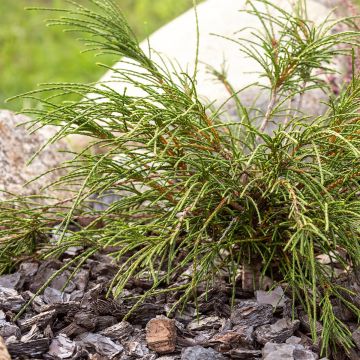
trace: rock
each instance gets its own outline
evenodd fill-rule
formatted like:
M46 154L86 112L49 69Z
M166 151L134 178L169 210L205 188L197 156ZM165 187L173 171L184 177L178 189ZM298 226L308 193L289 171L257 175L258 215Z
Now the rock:
M58 167L61 163L69 159L69 155L63 152L58 152L61 150L69 150L67 143L61 140L54 144L47 146L34 160L29 166L27 163L30 159L57 131L51 127L45 127L30 135L24 126L17 126L23 123L31 121L31 119L23 115L18 115L6 110L0 110L0 176L1 180L0 195L0 201L10 197L8 193L19 195L36 195L40 194L40 189L57 179L59 176L64 174L64 170L58 170L50 173L34 182L24 186L26 182L46 172L51 169ZM66 194L60 191L54 191L54 189L48 189L41 194L53 197L65 198ZM48 200L43 199L42 202L51 202Z
M307 350L303 348L295 348L293 353L294 359L295 360L318 360L318 355L309 350Z
M192 331L197 331L209 329L218 329L224 325L225 321L226 320L216 316L210 316L208 317L201 317L190 322L187 326L187 330Z
M360 326L359 328L355 330L352 334L352 338L355 344L360 351Z
M11 360L11 358L5 343L4 339L0 336L0 360Z
M246 106L252 106L255 99L258 99L256 105L264 111L269 101L269 94L260 85L268 84L257 74L262 70L258 63L239 50L239 46L224 38L238 39L240 37L255 41L254 29L261 29L261 22L254 16L241 10L246 9L246 0L207 0L198 5L198 21L200 37L199 48L199 58L197 78L197 94L208 103L223 104L229 96L223 83L217 80L209 68L213 68L219 72L225 67L228 80L236 92L258 82L259 86L248 88L241 92L240 96L242 103ZM147 55L149 51L149 43L151 58L158 64L164 62L170 70L174 64L180 64L176 68L181 69L191 75L194 71L194 62L196 51L196 40L197 36L194 10L191 9L151 35L148 40L143 41L140 45ZM127 82L119 80L119 69L138 71L137 65L133 65L129 59L125 58L118 63L100 79L99 83L112 88L122 94L126 87L126 93L131 96L143 96L144 92L140 88L136 88ZM325 97L320 90L313 90L306 94L301 109L309 115L318 115L324 108L319 99ZM307 0L308 14L311 20L319 22L325 18L331 10L315 0ZM84 137L74 136L69 140L74 147L83 149L89 140ZM279 16L272 7L265 8L263 4L256 3L258 10L266 12L270 10L271 16ZM291 10L290 2L286 0L278 0L276 4L284 10ZM228 101L227 106L228 113L234 112L235 107L234 102ZM241 29L241 33L236 33Z
M7 310L18 312L25 303L24 299L16 290L4 287L0 287L0 310L8 311Z
M289 319L284 318L279 320L275 323L271 325L269 324L258 327L255 331L255 338L257 342L264 345L265 343L270 342L280 343L283 342L293 335L294 331L299 327L300 321L298 320L292 321Z
M48 304L52 304L65 303L69 301L70 299L70 295L60 291L51 287L47 287L44 291L43 298L44 302Z
M0 336L6 339L10 337L11 336L15 336L16 338L20 338L21 333L19 328L15 325L11 323L4 320L0 320Z
M63 334L67 336L72 338L88 332L87 329L84 328L80 326L75 323L72 323L62 329L61 330L61 334Z
M25 276L29 277L33 277L37 272L39 268L39 264L35 262L24 262L20 264L19 268L19 272Z
M0 276L0 287L11 288L9 289L14 289L18 290L22 285L23 280L20 273L18 272L15 273L6 275L4 275Z
M144 343L140 341L128 341L124 343L124 347L127 354L129 356L142 359L146 356L149 355L149 350L145 343Z
M45 262L41 264L29 287L30 291L35 293L48 281L51 276L61 268L64 264L55 260L45 261ZM71 274L68 270L65 270L62 272L50 282L49 287L66 293L70 293L76 288L74 282L71 280L69 281ZM66 285L65 289L62 288Z
M176 337L176 330L175 321L162 316L150 320L146 326L146 339L149 349L161 354L166 353L170 353L175 351Z
M66 335L60 334L51 341L50 347L48 353L53 356L57 358L63 359L67 359L72 357L76 351L77 347L75 342L70 340Z
M278 359L287 360L294 360L293 354L295 346L290 344L278 344L270 343L270 342L266 344L265 345L262 351L263 357L264 360L280 360Z
M55 289L66 292L66 293L70 293L75 290L76 286L72 280L69 281L70 276L71 278L71 274L69 271L65 270L50 283L50 286ZM67 286L64 288L65 284Z
M73 280L78 290L85 291L89 281L89 271L85 269L80 269L75 275Z
M301 312L298 317L300 321L301 325L306 331L311 332L311 328L310 324L309 317L306 313L302 312ZM316 323L316 331L319 336L322 332L323 328L320 322L318 320Z
M271 305L265 304L260 304L253 300L245 300L236 306L233 311L230 318L232 323L235 325L248 326L252 326L254 327L270 323L273 318L273 310Z
M206 348L196 345L198 346L189 347L182 350L181 356L181 360L225 360L226 358L221 354L211 348Z
M284 307L286 304L286 298L283 290L280 286L275 288L275 289L271 291L257 290L255 293L256 299L259 304L268 304L273 306L274 308L279 307Z
M318 360L318 355L310 351L305 349L302 345L284 344L278 344L269 342L265 344L265 345L262 351L263 356L263 360L280 360L278 359L287 360Z
M292 344L294 345L299 344L303 341L302 340L300 337L294 336L292 336L290 337L286 340L287 345L288 344Z
M83 334L79 335L75 340L77 344L86 348L93 349L100 355L106 356L106 359L111 359L117 355L123 352L123 345L118 344L106 337L98 334L88 332Z

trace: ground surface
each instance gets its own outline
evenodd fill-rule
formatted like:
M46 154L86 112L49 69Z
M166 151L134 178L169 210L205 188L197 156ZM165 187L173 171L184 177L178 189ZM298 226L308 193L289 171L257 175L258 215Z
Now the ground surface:
M234 306L230 307L232 287L220 277L215 286L205 295L204 289L199 289L197 306L190 298L181 312L179 306L170 317L166 317L167 312L176 304L180 294L175 292L158 294L147 299L124 321L124 317L144 292L151 288L152 284L147 277L131 279L119 298L113 299L111 295L106 296L112 278L120 265L103 253L88 259L75 276L71 278L72 265L55 279L53 274L83 249L79 248L70 248L60 260L39 261L30 258L22 262L13 274L0 276L0 340L4 339L13 360L28 359L82 359L99 360L103 359L126 360L224 360L228 359L267 360L319 360L320 341L312 343L309 332L309 322L301 307L296 307L295 318L291 319L291 296L279 286L270 292L243 290L240 282L236 287ZM360 356L360 329L351 315L346 322L353 333L353 339L357 347L347 355L342 351L329 355L328 360L358 360ZM48 279L52 280L42 293L37 296L17 321L14 317L24 305L42 286ZM189 277L184 273L175 280L179 285L189 281ZM345 311L339 309L342 316L348 316ZM318 327L320 333L322 328L319 322Z

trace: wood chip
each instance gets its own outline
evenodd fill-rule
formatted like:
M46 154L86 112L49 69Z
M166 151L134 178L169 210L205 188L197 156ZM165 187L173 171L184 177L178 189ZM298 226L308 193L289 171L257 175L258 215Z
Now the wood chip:
M149 348L154 351L158 353L170 353L175 351L176 337L176 332L175 321L162 316L157 318L151 319L146 326L146 340Z
M26 331L30 329L33 325L37 325L40 329L45 327L52 321L56 314L56 310L49 310L51 311L44 312L34 316L28 319L18 321L19 326L22 331Z
M132 334L134 330L133 326L129 323L125 321L116 324L105 329L100 332L101 335L106 336L112 339L113 340L117 340L121 342L129 339L129 338Z
M259 350L239 349L232 349L229 353L230 357L233 359L253 360L261 358L262 354L263 353Z
M299 327L300 322L299 320L291 321L291 319L286 319L284 318L279 320L275 323L271 325L269 324L258 327L255 331L255 338L258 343L264 345L268 342L281 343L286 341L289 337L293 335L294 331Z
M54 310L55 311L57 315L64 315L68 313L69 312L77 312L80 307L80 302L76 301L68 301L70 302L63 303L49 304L41 305L39 309L41 313L50 311Z
M18 356L26 356L33 357L40 356L47 352L49 348L49 339L45 338L41 338L43 339L38 339L27 342L13 342L9 344L8 345L8 350L11 356L15 357Z
M218 343L231 345L233 344L249 347L253 345L254 339L254 334L253 336L254 329L251 325L246 327L240 327L236 329L225 331L217 334L211 338L210 343Z
M260 304L256 301L252 300L243 301L235 307L231 315L231 321L234 325L249 326L254 326L254 327L270 323L273 318L273 309L271 305L265 304Z
M82 334L88 331L84 328L80 326L75 323L72 323L70 324L62 329L61 329L59 333L63 334L71 338Z

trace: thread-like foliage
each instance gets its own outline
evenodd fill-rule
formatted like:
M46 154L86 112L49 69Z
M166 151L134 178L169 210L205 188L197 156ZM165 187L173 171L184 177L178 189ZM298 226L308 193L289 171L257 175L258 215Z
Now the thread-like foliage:
M258 113L244 107L239 97L230 94L236 100L239 121L233 123L223 122L217 111L199 101L196 90L196 79L182 74L170 74L144 54L117 6L110 0L92 1L99 11L90 10L74 3L74 9L55 23L90 34L86 41L92 49L120 54L139 66L138 71L118 70L118 79L143 90L145 96L135 97L115 91L105 85L53 84L39 91L49 91L49 97L41 102L43 107L30 111L35 117L33 126L57 125L60 131L51 141L75 134L91 136L95 142L65 165L69 172L53 186L70 189L74 195L69 199L48 207L2 204L0 211L1 259L7 259L0 270L7 270L12 256L28 250L29 241L37 248L37 239L49 237L53 224L60 219L62 232L56 246L44 245L47 256L58 256L71 246L82 245L88 250L77 260L82 261L95 251L111 247L120 265L111 285L114 296L119 296L130 278L147 275L153 285L138 301L162 291L179 291L180 297L174 308L195 295L201 283L209 287L219 274L226 272L228 280L234 288L240 267L260 265L262 273L287 286L296 303L301 303L309 316L312 333L315 341L317 319L323 322L322 345L325 351L331 343L351 348L350 331L334 314L333 302L336 298L359 318L360 308L349 300L352 294L336 280L334 269L316 260L317 255L328 254L350 272L358 267L360 259L359 232L360 208L359 192L360 170L360 78L353 73L351 81L343 87L339 96L330 96L324 113L319 117L303 116L297 107L304 93L316 87L326 90L326 83L314 72L332 73L331 62L335 56L351 54L358 41L358 31L331 32L338 23L349 24L352 19L328 20L316 26L299 11L291 14L264 0L259 0L279 13L275 18L257 10L257 1L250 2L250 12L261 19L264 29L257 33L258 42L244 45L244 40L236 40L246 53L261 64L269 85L269 107L258 122ZM71 93L81 94L84 99L75 103L66 101L60 106L53 102L54 96L65 96ZM70 226L79 215L95 219L88 225L72 232ZM174 282L178 275L190 267L192 271L187 281L180 284ZM270 135L265 132L267 124L276 118L278 128ZM114 198L105 211L99 202L109 193ZM218 74L229 91L231 87L224 76ZM288 107L294 97L300 98L292 109ZM273 34L273 27L281 28L280 35ZM24 96L36 98L36 90Z

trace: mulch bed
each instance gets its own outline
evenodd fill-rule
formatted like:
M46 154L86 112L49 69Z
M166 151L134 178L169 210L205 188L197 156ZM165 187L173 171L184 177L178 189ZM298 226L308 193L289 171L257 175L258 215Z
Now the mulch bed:
M245 291L239 286L236 291L234 306L230 307L232 288L224 281L217 282L216 287L199 296L197 308L192 301L185 304L183 311L177 310L169 319L166 315L180 295L175 293L165 293L147 299L124 322L124 317L143 293L151 287L151 282L146 279L132 279L118 299L106 295L112 278L118 269L112 258L105 254L98 254L84 263L79 272L70 281L71 267L56 278L31 303L17 321L13 321L14 317L24 305L41 287L45 281L82 249L73 249L60 260L37 261L32 259L23 261L16 272L0 277L0 335L4 340L12 359L117 359L122 360L139 359L186 360L257 359L276 360L280 359L309 360L319 359L320 343L312 344L308 319L299 306L293 320L291 300L280 286L270 292L262 291ZM342 316L349 324L356 345L360 350L360 329L351 315L342 309ZM360 351L355 349L349 354L342 352L330 355L330 359L360 359Z

